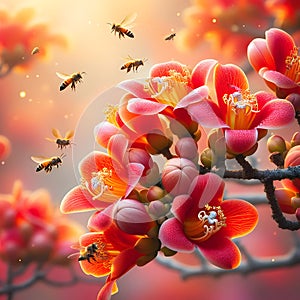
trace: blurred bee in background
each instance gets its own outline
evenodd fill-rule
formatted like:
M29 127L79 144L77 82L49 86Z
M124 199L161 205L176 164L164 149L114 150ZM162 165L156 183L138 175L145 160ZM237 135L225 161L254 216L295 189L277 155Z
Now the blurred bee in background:
M58 129L53 128L52 131L53 136L57 139L46 138L46 140L53 142L55 142L58 146L58 148L62 149L66 147L71 145L71 139L74 135L74 131L72 130L67 131L64 137L62 137L62 136Z
M57 72L56 73L59 78L60 78L64 80L61 84L60 87L60 91L64 90L67 87L71 84L71 89L75 91L75 85L82 80L82 75L80 74L85 74L85 72L81 72L74 73L70 75L65 74Z
M33 55L39 53L40 51L39 47L34 47L31 53L31 55Z
M62 158L66 155L62 154L61 156L55 156L48 158L49 157L39 156L31 156L31 159L35 162L39 164L36 169L36 172L38 172L44 169L46 173L51 172L52 168L55 166L58 168L61 163L62 165Z
M170 40L174 40L174 38L176 35L176 33L172 33L167 36L165 38L166 41Z
M147 59L142 60L140 59L133 59L132 57L128 56L128 60L125 64L121 66L121 70L127 69L127 73L131 71L131 69L136 72L139 66L143 66Z
M137 14L135 13L125 17L121 22L122 23L118 24L112 23L114 24L108 23L108 24L112 26L111 28L111 32L114 32L115 36L118 32L119 36L120 40L122 36L124 39L125 37L125 35L131 38L134 38L134 34L128 29L131 28L135 25L131 23L133 23L137 16Z

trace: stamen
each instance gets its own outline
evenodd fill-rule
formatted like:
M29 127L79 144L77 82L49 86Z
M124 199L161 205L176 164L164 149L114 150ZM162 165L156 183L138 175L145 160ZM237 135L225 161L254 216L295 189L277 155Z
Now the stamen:
M84 188L88 190L93 197L92 199L95 200L100 198L103 194L105 192L108 190L112 190L114 186L108 186L106 183L107 180L112 177L112 170L105 167L100 171L91 173L93 177L92 177L90 181L90 183L84 179L82 177L81 182L81 184Z
M298 84L300 84L300 58L298 54L298 47L294 47L291 51L289 57L288 55L285 61L286 65L286 70L285 75L294 81Z
M112 124L116 126L117 127L119 126L116 120L117 113L119 109L119 107L120 106L116 105L109 104L108 106L107 104L107 108L104 112L106 121L107 121Z
M190 239L197 241L205 241L218 231L223 227L226 226L226 221L225 223L226 218L220 206L212 206L206 205L203 210L200 211L197 216L197 219L189 222L186 224L185 222L185 232Z
M223 102L227 105L226 122L232 129L249 129L255 117L255 113L259 113L258 107L257 100L255 95L251 94L249 90L242 91L237 91L229 95L227 94L223 95Z
M152 78L148 79L144 89L150 93L152 98L155 98L158 102L169 105L175 107L182 98L188 94L189 89L188 85L190 76L189 70L185 70L184 75L174 70L169 70L169 76L165 76Z

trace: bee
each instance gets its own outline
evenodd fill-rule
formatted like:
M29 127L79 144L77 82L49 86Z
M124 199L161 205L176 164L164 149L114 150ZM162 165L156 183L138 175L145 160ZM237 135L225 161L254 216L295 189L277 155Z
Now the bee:
M52 131L53 136L57 139L45 138L49 141L54 142L58 145L58 148L62 149L70 145L71 145L71 139L74 135L74 131L72 130L67 131L64 137L62 137L62 136L58 129L53 128Z
M112 26L111 28L111 32L114 32L115 36L118 32L119 36L119 39L121 39L121 37L125 38L125 35L131 38L134 38L134 34L128 29L131 28L135 25L131 23L136 19L137 15L138 14L134 13L125 17L121 22L122 23L118 24L112 23L114 24L108 23L108 24Z
M64 154L60 156L54 156L49 158L41 156L31 156L31 158L34 162L38 163L38 165L36 169L36 172L38 172L44 169L46 173L51 172L52 168L55 166L58 168L61 163L62 165L62 159L64 156Z
M34 47L31 52L31 56L32 55L39 53L40 51L39 47Z
M121 70L127 69L127 73L131 71L131 69L136 72L139 66L143 66L145 61L147 61L147 59L142 60L140 59L133 59L132 57L128 56L128 60L125 64L121 66Z
M170 40L174 40L174 38L176 35L176 33L171 33L171 34L165 37L166 42L167 41Z
M75 91L75 85L79 82L81 82L82 76L81 74L85 74L85 72L80 72L74 73L70 75L65 74L57 72L56 71L57 76L64 80L61 84L60 87L60 91L64 90L67 87L71 84L71 89Z
M96 243L93 243L86 247L85 248L84 253L82 254L78 257L78 261L80 261L87 260L90 264L92 258L95 262L96 261L95 256L96 253L97 255L98 247Z

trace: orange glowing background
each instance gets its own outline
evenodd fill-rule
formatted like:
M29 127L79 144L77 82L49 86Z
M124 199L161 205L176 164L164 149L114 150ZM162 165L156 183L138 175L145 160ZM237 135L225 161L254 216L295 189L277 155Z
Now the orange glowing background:
M32 22L45 23L52 33L64 35L67 42L66 48L50 44L46 59L41 59L38 52L32 58L32 65L24 72L13 72L0 79L0 135L4 135L11 141L11 154L0 163L1 193L10 193L14 180L21 179L27 189L33 190L43 187L48 189L57 207L65 193L78 184L77 171L78 161L94 148L93 127L103 119L104 106L98 105L103 99L112 103L118 101L118 93L105 92L119 82L126 79L146 77L152 64L176 59L192 68L200 59L217 58L223 63L234 62L234 57L230 60L219 55L211 57L211 50L206 44L186 51L179 50L174 41L165 41L164 37L170 33L180 31L184 26L182 16L184 9L191 5L191 1L173 0L113 0L91 0L87 1L59 0L1 0L0 8L12 14L25 7L35 8L35 15ZM114 300L126 299L137 300L189 299L194 300L203 298L213 300L231 299L235 300L270 299L274 300L283 298L298 299L299 293L299 267L254 273L247 276L229 275L220 278L202 277L182 280L179 274L160 265L154 261L142 268L135 268L118 281L119 293L113 296ZM280 231L271 219L269 208L260 211L262 216L259 225L246 241L255 253L266 256L285 253L291 243L290 236ZM28 289L15 294L14 300L35 299L51 300L70 299L74 300L95 299L103 280L93 283L81 283L68 287L58 288L39 283ZM51 130L54 126L63 133L71 129L77 129L72 147L63 151L66 155L63 165L49 174L35 172L36 164L30 159L31 155L57 156L62 152L44 138L52 138ZM132 29L135 35L134 39L125 38L121 40L111 33L109 23L119 22L128 14L137 12L136 26ZM60 93L59 88L62 80L56 76L55 72L70 73L84 71L83 82L76 85L76 93L69 87ZM147 58L145 65L140 67L137 73L126 73L119 69L128 55L138 58ZM69 216L85 225L88 215L76 214ZM253 90L264 88L264 84L259 81ZM56 276L64 278L64 270L57 272ZM44 45L37 45L42 49Z

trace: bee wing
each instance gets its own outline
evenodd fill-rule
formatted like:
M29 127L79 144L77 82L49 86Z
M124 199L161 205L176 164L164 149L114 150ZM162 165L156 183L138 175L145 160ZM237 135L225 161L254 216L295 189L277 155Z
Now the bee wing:
M137 16L137 13L133 13L129 15L128 15L121 21L120 25L124 26L122 27L132 28L134 26L133 22L134 22Z
M54 139L49 138L45 138L46 140L52 142L56 142L56 140Z
M38 163L42 163L48 161L49 161L50 158L43 156L31 156L31 158L34 162Z
M70 79L70 75L58 72L56 72L56 75L60 78L64 80L68 79L69 77Z
M58 139L62 139L62 136L59 130L55 128L53 128L52 131L53 136L57 138Z
M74 135L74 130L70 130L68 131L67 131L65 135L65 139L71 139Z

